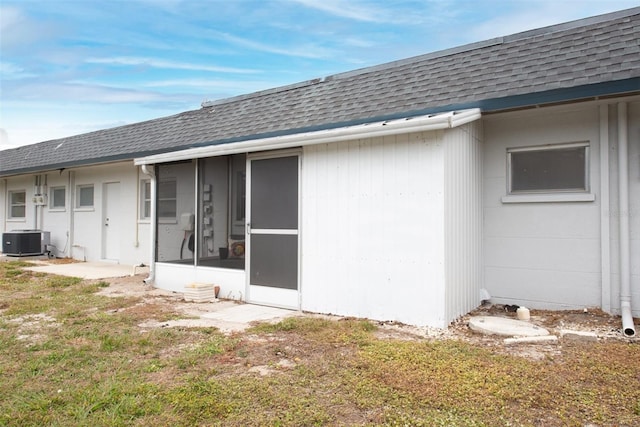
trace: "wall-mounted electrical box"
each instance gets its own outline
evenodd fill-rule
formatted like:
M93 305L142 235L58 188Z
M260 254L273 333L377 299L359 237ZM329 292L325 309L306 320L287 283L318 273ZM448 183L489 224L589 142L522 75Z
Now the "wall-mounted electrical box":
M36 195L32 197L32 201L34 204L39 206L48 204L47 203L47 196L45 195Z
M190 213L182 213L180 217L180 228L185 231L193 231L194 223L194 214Z

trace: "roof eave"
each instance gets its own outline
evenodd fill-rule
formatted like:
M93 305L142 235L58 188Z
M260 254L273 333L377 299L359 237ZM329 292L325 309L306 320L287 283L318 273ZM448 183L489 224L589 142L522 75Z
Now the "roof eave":
M302 146L392 135L411 132L418 132L453 128L477 120L481 117L480 109L469 109L462 111L452 111L445 113L415 117L411 116L393 120L386 120L336 128L256 139L248 139L226 144L211 145L155 155L135 159L134 164L139 165L162 163L208 157L260 151L283 149Z

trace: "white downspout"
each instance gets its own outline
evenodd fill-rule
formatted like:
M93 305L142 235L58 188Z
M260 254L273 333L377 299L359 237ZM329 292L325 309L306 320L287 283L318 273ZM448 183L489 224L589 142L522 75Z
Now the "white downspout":
M65 255L70 258L73 258L74 236L74 227L75 199L75 173L69 169L68 174L68 201L67 205L69 214L68 219L67 242L67 252Z
M0 229L0 232L4 232L8 231L7 228L7 224L8 210L7 206L9 205L8 192L8 179L4 177L3 181L4 185L3 192L2 196L5 203L4 211L0 216L2 217L3 221L3 227L1 231ZM0 252L1 250L1 244L0 246Z
M620 297L621 311L623 334L628 337L634 337L636 332L631 311L630 265L629 208L628 169L628 145L627 122L627 103L621 102L617 104L618 110L618 166L619 172L618 176L619 200L619 236L620 268Z
M150 268L148 277L144 281L145 283L150 284L154 282L155 278L155 251L156 231L157 227L156 222L156 176L154 170L154 166L145 164L141 167L143 174L150 176L150 234L149 238L150 240L150 263L149 261Z

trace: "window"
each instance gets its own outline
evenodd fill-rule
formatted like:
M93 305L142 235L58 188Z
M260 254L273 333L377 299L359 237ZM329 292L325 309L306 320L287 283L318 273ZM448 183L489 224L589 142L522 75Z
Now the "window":
M578 143L539 147L535 147L512 149L508 149L508 194L545 193L559 193L563 192L584 193L589 191L588 176L588 143Z
M92 208L94 205L94 185L79 185L77 188L77 192L76 207L79 208Z
M158 188L158 210L157 214L158 218L173 219L177 218L177 188L176 179L165 179L159 181Z
M26 217L26 191L9 191L9 218L16 219L22 219Z
M151 215L151 184L150 180L142 180L140 184L141 190L140 188L141 200L140 219L149 219Z
M65 208L66 200L66 192L65 187L53 187L50 189L49 208L52 210L61 210Z

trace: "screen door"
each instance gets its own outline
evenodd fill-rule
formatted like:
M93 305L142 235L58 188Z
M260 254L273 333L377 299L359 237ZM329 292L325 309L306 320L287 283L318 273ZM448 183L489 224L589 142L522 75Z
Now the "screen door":
M299 308L298 282L299 204L299 155L288 155L287 156L249 159L249 196L248 205L249 217L247 223L248 241L248 300L253 303L292 308Z

